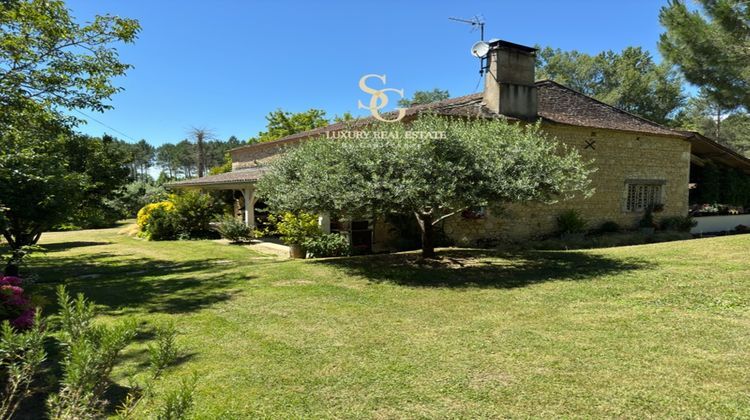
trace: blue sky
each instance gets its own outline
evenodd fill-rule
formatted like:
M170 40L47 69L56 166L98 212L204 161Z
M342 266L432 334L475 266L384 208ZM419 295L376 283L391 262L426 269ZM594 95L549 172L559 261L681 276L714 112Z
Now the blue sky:
M341 1L307 2L278 1L77 0L67 2L76 17L84 22L96 14L109 13L138 19L143 27L137 43L118 47L123 61L135 65L128 75L115 81L125 90L112 98L113 109L102 114L84 111L111 128L92 121L79 130L96 136L107 132L125 140L144 139L155 145L182 140L192 126L209 128L222 140L234 134L243 140L264 129L266 113L278 108L297 112L314 107L326 110L329 117L349 111L360 116L367 111L357 110L357 100L366 101L369 97L358 89L359 78L368 73L387 74L389 87L403 88L408 97L416 90L448 89L453 97L476 92L479 79L477 60L469 54L469 47L480 37L467 26L449 21L448 17L470 17L481 13L486 22L486 38L498 38L529 45L537 44L594 53L607 49L618 50L630 45L642 46L658 57L656 45L661 30L657 13L666 0L597 1L593 0L503 1Z

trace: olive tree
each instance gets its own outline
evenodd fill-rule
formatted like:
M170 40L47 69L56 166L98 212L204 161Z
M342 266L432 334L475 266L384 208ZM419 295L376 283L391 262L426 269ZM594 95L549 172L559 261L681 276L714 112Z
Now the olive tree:
M290 149L271 164L270 170L259 183L258 192L274 211L329 212L353 217L394 213L414 215L422 231L422 257L435 258L433 231L436 224L472 206L537 200L547 202L569 198L578 193L588 194L590 169L577 152L570 150L540 130L539 125L524 125L508 122L502 119L484 120L451 119L433 115L424 115L408 124L378 123L369 125L358 131L350 131L345 139L312 139Z

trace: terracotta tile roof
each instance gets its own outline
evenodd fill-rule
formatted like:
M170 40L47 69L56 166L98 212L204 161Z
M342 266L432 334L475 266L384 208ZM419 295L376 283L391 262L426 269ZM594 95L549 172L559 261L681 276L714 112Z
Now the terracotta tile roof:
M611 106L550 80L536 82L539 93L539 115L549 121L562 124L587 127L627 131L669 136L686 137L683 133L677 131Z
M266 171L266 167L254 167L220 174L207 176L187 180L174 182L167 184L170 187L196 187L212 185L218 185L244 183L257 181Z
M684 133L663 126L604 103L550 80L536 82L539 96L538 115L548 122L575 126L608 129L678 137L687 137ZM408 108L406 112L407 118L428 110L443 115L489 118L507 118L493 112L483 105L483 93L477 93ZM257 145L242 146L236 149L264 146L281 145L303 139L322 135L326 133L368 124L374 118L368 117L344 123L336 123L323 127L295 134L270 142ZM386 113L384 118L389 118L392 113Z
M427 110L431 110L446 115L451 115L451 110L456 108L460 112L453 115L465 115L477 108L477 112L481 112L482 116L489 118L498 116L485 108L475 106L481 103L482 93L478 93L460 97L452 98L445 100L428 104L419 105L411 107L406 110L405 117L412 117ZM236 148L231 150L238 150L247 148L270 147L281 145L303 139L325 135L327 133L364 126L374 121L374 117L365 117L343 122L335 123L325 126L290 135L273 141L242 146ZM395 111L381 114L387 119L392 118L396 115Z

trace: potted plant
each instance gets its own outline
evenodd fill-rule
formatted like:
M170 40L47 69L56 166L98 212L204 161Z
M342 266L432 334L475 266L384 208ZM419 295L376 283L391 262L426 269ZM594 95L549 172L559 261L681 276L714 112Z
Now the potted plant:
M297 213L286 212L283 215L275 217L276 226L276 230L281 236L282 241L290 247L290 258L305 258L306 252L302 244L307 240L314 237L320 236L322 233L318 225L318 220L317 216L303 212Z
M643 234L652 235L655 231L655 223L653 215L653 207L648 207L645 212L643 216L639 222L640 229Z

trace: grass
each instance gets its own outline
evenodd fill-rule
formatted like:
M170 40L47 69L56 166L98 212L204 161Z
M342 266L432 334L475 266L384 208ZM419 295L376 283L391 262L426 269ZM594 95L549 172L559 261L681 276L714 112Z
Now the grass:
M750 265L747 260L750 235L746 235L586 251L534 251L511 253L480 251L443 250L441 263L419 264L413 254L286 262L239 246L229 246L210 241L148 242L117 234L117 229L44 234L42 243L50 252L30 257L27 271L38 276L40 289L51 296L55 284L64 283L101 304L102 319L136 316L146 337L157 326L173 320L184 355L156 386L159 391L173 389L181 378L197 371L196 412L199 418L404 417L750 417ZM128 385L128 377L148 364L147 342L141 341L129 346L114 376L122 388Z

